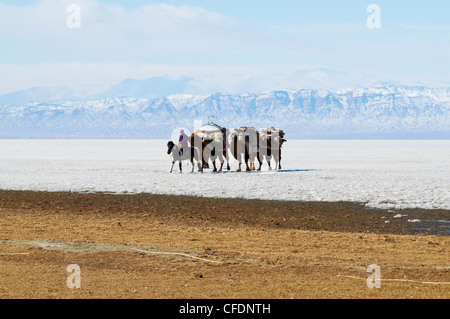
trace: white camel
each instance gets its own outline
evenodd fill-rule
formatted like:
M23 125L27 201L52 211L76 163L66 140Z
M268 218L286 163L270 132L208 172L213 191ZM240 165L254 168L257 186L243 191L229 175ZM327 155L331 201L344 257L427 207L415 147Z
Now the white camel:
M173 142L174 141L169 141L167 145L168 149L167 154L172 155L172 165L170 171L172 174L174 165L177 162L179 162L179 167L180 171L178 172L182 173L182 161L189 160L191 163L192 168L191 173L195 172L194 171L194 158L196 162L199 172L203 172L203 168L201 166L201 160L199 159L198 150L193 147L188 147L187 149L183 149L183 154L180 154L180 147Z

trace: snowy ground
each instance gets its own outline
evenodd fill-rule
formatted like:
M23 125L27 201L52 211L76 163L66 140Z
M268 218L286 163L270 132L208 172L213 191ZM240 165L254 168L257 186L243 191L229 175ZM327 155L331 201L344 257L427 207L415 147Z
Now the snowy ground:
M450 141L351 141L288 140L283 149L282 171L268 171L266 164L261 172L235 172L238 163L232 161L232 171L221 173L207 171L203 174L190 174L190 167L184 164L184 172L169 174L171 159L166 153L166 140L0 140L0 189L124 193L178 194L217 197L234 197L285 200L316 201L353 201L366 203L367 207L392 208L435 208L450 209Z

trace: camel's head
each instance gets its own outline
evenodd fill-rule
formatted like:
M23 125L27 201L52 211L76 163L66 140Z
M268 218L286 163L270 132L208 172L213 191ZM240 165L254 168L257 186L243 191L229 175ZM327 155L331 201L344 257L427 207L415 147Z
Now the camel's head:
M282 146L286 141L287 143L287 140L282 138L281 137L280 143L280 147L282 147Z

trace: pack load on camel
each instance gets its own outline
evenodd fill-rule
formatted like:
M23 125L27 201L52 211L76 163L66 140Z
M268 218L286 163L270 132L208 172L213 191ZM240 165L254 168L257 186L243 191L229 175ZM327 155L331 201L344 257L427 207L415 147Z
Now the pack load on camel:
M262 129L258 133L262 136L269 137L274 137L279 136L282 138L284 138L285 134L283 130L278 128L270 127L272 128Z
M224 139L224 132L226 129L218 125L211 122L207 124L194 131L194 134L196 134L200 137L204 139L206 141L223 141Z

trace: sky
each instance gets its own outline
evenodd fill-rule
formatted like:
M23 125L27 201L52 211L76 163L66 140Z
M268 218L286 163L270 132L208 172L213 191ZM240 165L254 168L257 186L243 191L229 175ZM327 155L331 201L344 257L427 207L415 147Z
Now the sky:
M204 0L179 1L35 0L13 1L0 1L0 94L41 86L78 86L88 84L115 84L127 78L145 79L156 76L179 77L189 75L214 77L225 90L236 77L247 77L255 82L259 75L265 75L264 88L290 85L292 89L301 89L306 81L296 81L292 74L304 70L323 70L312 74L320 79L334 73L350 79L347 84L356 84L366 79L376 82L395 81L406 84L418 84L430 86L450 86L450 0L419 1L415 0L343 0L294 1L282 0L230 0L226 1ZM379 10L379 15L368 9L373 3ZM76 5L79 11L72 11L70 5ZM376 21L377 28L368 27ZM258 90L258 83L251 87Z

